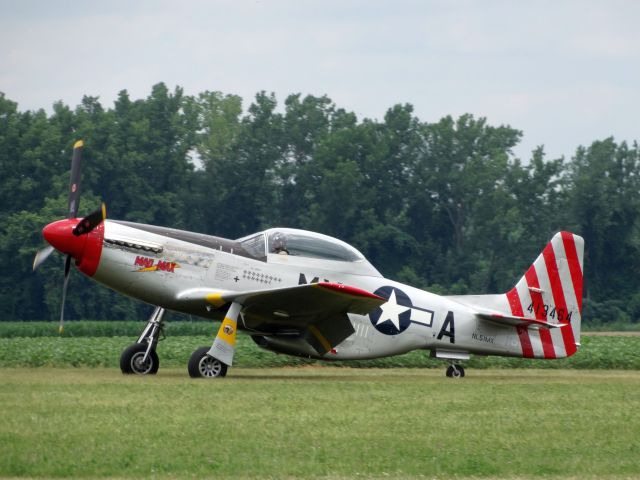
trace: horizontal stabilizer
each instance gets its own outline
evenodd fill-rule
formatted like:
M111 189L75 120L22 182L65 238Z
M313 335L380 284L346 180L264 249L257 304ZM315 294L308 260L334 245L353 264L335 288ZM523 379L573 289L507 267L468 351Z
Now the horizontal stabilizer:
M500 313L475 313L481 318L503 325L535 327L550 329L560 328L570 324L564 323L549 323L545 321L532 318L523 317L519 316L507 315Z

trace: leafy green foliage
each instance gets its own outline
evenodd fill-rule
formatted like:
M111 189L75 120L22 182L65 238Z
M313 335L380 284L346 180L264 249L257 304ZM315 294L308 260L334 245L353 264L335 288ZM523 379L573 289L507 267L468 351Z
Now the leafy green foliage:
M147 323L142 321L66 321L62 338L77 337L110 337L121 336L138 337ZM17 322L0 322L0 338L32 337L60 337L57 322L44 322L40 321L26 322L15 321ZM186 321L170 322L165 322L163 332L169 337L180 336L208 335L217 332L218 324L203 320L191 322Z
M44 245L38 231L47 223L64 216L71 150L75 139L86 140L81 215L90 212L104 199L110 218L157 224L235 238L272 226L300 227L339 237L359 248L384 275L443 293L496 293L510 288L556 230L572 230L586 238L584 324L637 323L640 319L640 154L638 144L617 143L612 137L579 147L572 158L547 159L541 146L526 159L515 158L512 151L523 133L509 126L493 126L469 114L426 123L415 116L411 104L391 106L382 120L359 120L324 96L290 94L280 107L274 95L260 91L244 109L241 97L208 91L191 97L160 82L145 99L132 100L124 89L111 108L105 108L96 97L84 97L75 110L56 102L50 115L43 110L20 112L16 103L0 95L0 318L19 320L52 319L58 317L63 261L49 261L35 275L30 272L34 253ZM68 319L143 319L149 314L149 307L94 285L74 273L66 309Z
M91 366L118 367L121 351L136 340L142 329L142 322L69 322L64 337L59 337L54 323L34 322L21 322L4 325L0 322L0 367L5 366ZM577 354L567 359L549 361L531 360L515 358L474 356L466 365L472 369L503 368L532 368L555 369L564 368L587 369L623 369L640 370L639 336L585 336L582 340L582 346ZM430 358L427 351L414 351L404 355L365 361L325 362L277 354L260 348L245 334L240 334L233 365L248 368L258 368L309 365L336 365L348 367L377 368L443 368L446 362ZM167 338L159 343L157 350L162 367L186 367L190 355L197 347L211 345L217 328L209 322L177 322L167 327Z

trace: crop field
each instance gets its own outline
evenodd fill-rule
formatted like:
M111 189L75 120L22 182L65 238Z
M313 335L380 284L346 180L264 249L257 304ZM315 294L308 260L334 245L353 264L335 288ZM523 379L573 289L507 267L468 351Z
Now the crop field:
M63 337L58 336L55 322L0 322L0 367L50 366L59 367L117 367L122 350L137 339L145 322L99 322L77 321L67 323ZM548 361L495 357L474 357L464 364L473 369L502 368L587 369L609 369L640 370L640 337L625 331L625 335L607 336L601 333L597 335L582 335L582 346L576 355L567 359ZM160 358L160 368L180 367L185 369L190 355L197 347L211 344L218 325L210 322L177 322L166 324L166 340L160 342L157 350ZM246 335L240 333L234 364L240 367L251 368L311 365L327 365L322 362L275 354L261 349ZM331 363L337 366L376 368L436 368L442 370L444 363L439 360L431 359L426 351L415 351L401 356L366 361Z
M0 368L0 446L0 477L163 478L536 478L570 479L587 478L640 478L640 371L490 369L473 371L460 381L445 378L441 370L417 369L362 369L303 366L261 369L233 368L225 380L190 380L182 369L164 368L154 377L124 376L115 368Z

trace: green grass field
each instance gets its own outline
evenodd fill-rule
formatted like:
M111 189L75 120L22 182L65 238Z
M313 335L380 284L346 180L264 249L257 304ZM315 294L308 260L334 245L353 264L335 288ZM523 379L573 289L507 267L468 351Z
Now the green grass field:
M640 371L537 370L476 370L460 381L445 378L441 369L357 369L308 366L271 369L231 369L228 378L211 381L188 379L183 369L164 368L154 377L123 376L113 368L0 368L0 477L155 478L547 478L640 478Z

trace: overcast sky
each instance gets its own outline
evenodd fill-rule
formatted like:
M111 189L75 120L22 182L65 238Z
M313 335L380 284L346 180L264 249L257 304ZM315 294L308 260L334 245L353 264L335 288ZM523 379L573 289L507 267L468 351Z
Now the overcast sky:
M245 108L258 90L274 91L281 103L289 93L328 95L338 106L364 117L382 119L386 110L396 103L412 103L420 120L433 122L446 115L457 116L466 112L487 118L490 125L507 124L524 132L524 139L515 154L525 159L536 145L544 144L549 157L572 156L576 147L613 135L617 141L640 140L637 126L640 109L640 1L493 1L402 1L343 0L301 1L175 1L60 1L0 0L0 90L22 110L50 108L59 99L74 108L84 95L99 96L104 107L111 107L119 91L126 88L133 99L147 97L153 84L164 81L169 87L182 86L189 95L212 89L243 96Z

